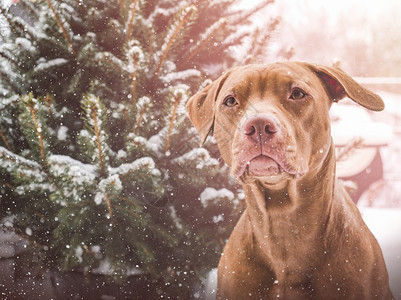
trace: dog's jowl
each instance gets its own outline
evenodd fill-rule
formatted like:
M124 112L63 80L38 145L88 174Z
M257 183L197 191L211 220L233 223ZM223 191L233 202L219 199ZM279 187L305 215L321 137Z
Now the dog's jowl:
M347 97L368 109L378 111L384 108L382 98L361 86L341 70L323 66L297 62L288 62L269 65L251 65L232 69L190 99L187 105L189 116L203 142L212 130L224 161L230 166L231 173L243 186L247 207L233 231L224 250L218 266L218 299L391 299L387 272L381 250L376 240L363 221L357 208L335 176L335 153L330 131L329 110L333 103Z

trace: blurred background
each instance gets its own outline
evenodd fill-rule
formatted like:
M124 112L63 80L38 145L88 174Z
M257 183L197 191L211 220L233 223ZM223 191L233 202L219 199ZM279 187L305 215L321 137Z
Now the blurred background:
M396 66L400 64L401 59L398 49L401 42L399 31L401 25L397 13L401 7L400 1L392 0L382 3L376 1L342 0L335 2L308 0L304 1L278 1L276 9L282 18L281 27L277 32L277 40L282 45L271 51L279 57L282 50L290 48L294 52L293 59L316 61L325 64L330 64L337 59L341 61L342 67L354 76L401 76L401 70Z

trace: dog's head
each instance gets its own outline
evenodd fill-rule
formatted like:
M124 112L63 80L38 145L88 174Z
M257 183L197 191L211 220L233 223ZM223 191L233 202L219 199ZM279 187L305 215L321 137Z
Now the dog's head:
M379 96L363 87L340 69L298 62L288 62L269 65L251 65L235 68L229 71L188 100L187 107L190 119L197 130L203 143L212 130L224 161L230 166L232 175L243 182L258 180L272 183L299 177L311 170L319 167L326 156L331 145L331 137L328 111L332 103L348 97L368 109L378 111L384 109L384 103Z

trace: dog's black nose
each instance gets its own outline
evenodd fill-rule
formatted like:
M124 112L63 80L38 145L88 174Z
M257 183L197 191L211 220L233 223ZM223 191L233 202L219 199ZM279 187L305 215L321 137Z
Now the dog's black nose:
M275 117L271 115L267 114L257 114L252 116L247 119L243 126L243 134L253 138L254 139L259 141L259 140L263 141L268 138L269 139L279 131L279 123Z

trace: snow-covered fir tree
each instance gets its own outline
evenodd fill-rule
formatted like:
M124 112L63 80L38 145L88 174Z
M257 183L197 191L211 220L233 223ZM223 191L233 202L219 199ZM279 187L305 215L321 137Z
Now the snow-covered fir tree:
M35 1L22 0L10 7L1 6L0 24L0 196L2 217L12 218L14 225L2 229L13 230L28 240L30 245L22 255L38 269L79 270L88 274L106 262L114 280L122 280L134 270L140 271L152 283L149 289L155 296L191 298L193 289L208 270L216 266L225 240L242 208L241 193L228 177L212 139L207 142L207 149L198 148L199 141L186 116L184 107L189 96L207 84L205 70L231 67L237 63L229 50L236 46L246 50L242 64L251 61L263 53L278 20L273 18L261 31L249 26L250 16L271 5L272 1L265 1L246 11L235 11L233 1L193 0L171 1L117 0L47 0ZM217 77L218 73L206 75Z

